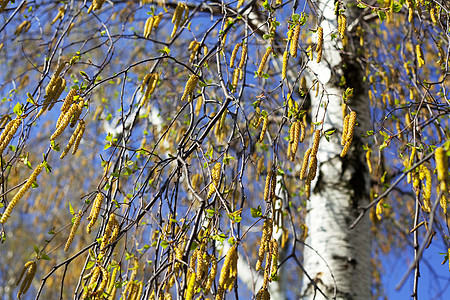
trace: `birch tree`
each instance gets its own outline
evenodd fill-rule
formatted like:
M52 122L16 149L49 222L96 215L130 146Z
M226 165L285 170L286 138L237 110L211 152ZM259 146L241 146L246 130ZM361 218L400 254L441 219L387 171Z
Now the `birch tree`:
M381 256L391 250L406 249L412 259L398 285L412 279L412 296L417 299L422 255L431 242L449 253L447 213L449 132L448 127L448 25L450 9L446 1L225 1L0 1L1 23L0 63L4 71L0 85L2 91L0 152L2 156L1 165L0 235L5 251L0 256L1 298L74 299L239 299L371 299L383 293L379 277ZM433 265L429 272L442 267Z

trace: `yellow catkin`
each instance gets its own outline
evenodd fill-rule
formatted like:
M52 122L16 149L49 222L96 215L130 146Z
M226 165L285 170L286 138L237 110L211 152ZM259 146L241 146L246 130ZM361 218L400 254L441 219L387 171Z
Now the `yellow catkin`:
M101 244L100 249L102 251L104 251L110 240L112 233L112 231L117 222L117 221L115 218L115 214L111 213L108 219L108 221L103 235Z
M186 20L189 13L189 8L183 3L179 2L176 7L172 20L172 24L173 22L174 26L173 30L171 34L171 38L173 38L175 35L177 30L182 23ZM183 15L184 12L184 17Z
M73 98L78 95L79 91L75 89L71 89L65 98L65 99L61 108L61 112L65 112L64 113L68 111L75 99Z
M148 39L150 36L154 27L155 19L153 16L150 16L146 21L145 25L144 26L144 38Z
M230 248L225 257L224 263L220 274L218 291L215 299L222 299L225 289L231 290L232 287L237 275L237 262L238 258L237 249L237 244Z
M5 127L0 137L0 155L1 155L12 139L14 135L17 131L22 121L20 117L17 117L17 118L10 121Z
M192 273L189 278L188 284L187 287L185 294L184 299L188 300L192 300L193 296L195 292L196 274L194 273Z
M71 136L71 137L67 145L61 154L60 159L62 159L66 156L77 139L84 126L84 121L81 120L77 127Z
M345 35L347 24L347 19L345 15L344 14L340 14L338 17L338 28L339 34L341 38L341 40L343 40L345 39Z
M299 38L300 34L300 30L301 28L300 24L296 24L294 29L293 30L293 34L291 39L290 40L290 55L293 57L297 57L298 43Z
M72 243L78 227L80 223L82 216L82 212L80 209L79 211L75 217L73 222L69 236L65 245L64 250L66 252L68 251Z
M271 179L273 175L273 171L271 170L270 170L267 175L265 183L264 196L264 201L268 201L270 196L270 190Z
M343 147L346 143L347 139L347 135L349 127L349 123L350 115L346 115L344 119L343 126L343 130L341 140L341 144Z
M295 121L292 125L290 129L290 138L291 156L290 154L291 161L294 161L296 153L298 148L298 144L300 139L300 121Z
M230 68L233 68L234 66L235 61L237 54L238 50L241 48L242 44L243 43L237 43L234 48L231 55L230 62Z
M89 217L86 219L90 221L90 222L87 226L86 230L89 235L91 233L91 229L94 225L97 220L103 201L103 194L99 192L96 196L93 202L93 203Z
M423 185L423 207L426 212L430 212L431 210L431 204L430 200L431 196L431 190L432 186L431 177L431 173L428 169L427 167L422 164L420 167L420 174L424 174L419 176L423 183L424 178L425 179L426 183L421 185Z
M268 126L269 120L268 116L262 117L264 116L260 116L263 118L263 124L261 132L259 139L260 144L262 142L263 142Z
M28 261L24 266L24 267L18 280L16 284L17 285L19 284L22 278L25 273L25 271L27 272L18 292L17 296L20 300L21 295L26 293L31 285L31 284L36 272L37 266L35 261Z
M408 169L411 168L414 162L414 160L416 152L416 148L414 147L412 147L410 158L409 158L407 166ZM412 179L412 171L407 173L407 182L408 184L411 183Z
M13 198L3 213L0 219L0 223L5 223L9 217L11 213L13 208L17 205L18 201L22 198L25 193L32 185L36 180L38 175L41 173L42 169L42 164L39 164L35 169L28 179L26 183L24 184Z
M276 239L272 239L271 244L272 262L271 271L271 275L272 277L276 277L278 269L278 262L279 254L278 243Z
M65 10L64 6L62 6L58 9L58 13L53 20L51 24L52 25L56 23L56 21L64 19L64 16L66 12L66 8Z
M211 175L212 179L211 183L209 186L208 194L207 195L207 199L209 199L216 191L216 187L217 189L219 188L220 174L221 169L221 165L218 161L218 163L216 163L211 171Z
M241 69L243 69L245 62L247 54L247 45L246 43L242 43L242 47L241 56L238 68Z
M232 80L232 84L234 91L236 88L239 80L240 68L239 70L238 68L233 71Z
M106 0L93 0L93 1L87 12L88 14L92 11L96 11L101 9Z
M210 255L211 267L210 273L209 275L206 283L204 292L206 295L209 294L211 288L215 280L215 278L217 270L217 259L214 255Z
M344 157L347 153L349 149L353 138L354 130L356 122L356 112L352 111L349 118L348 125L348 130L346 134L346 140L345 145L340 155L342 157Z
M370 156L372 152L373 151L369 148L366 152L366 160L368 168L370 174L372 174L373 171L371 162L370 157Z
M382 219L383 207L382 201L384 200L380 200L377 204L376 207L376 211L375 209L377 219L378 221Z
M258 76L262 76L263 74L263 70L271 53L272 53L272 48L270 47L268 47L264 55L261 60L260 64L257 71Z
M418 67L421 68L424 64L425 66L425 62L423 53L420 45L418 43L416 46L416 52Z
M282 80L286 79L287 73L288 56L288 51L286 51L288 50L284 51L283 56L282 74Z
M437 177L439 184L440 191L444 193L447 192L448 170L448 159L444 149L441 147L437 147L435 151L435 161L436 165Z
M306 127L304 123L302 121L300 124L301 133L299 141L301 143L303 143L304 140L306 135Z
M76 103L73 103L69 110L65 113L63 118L61 122L56 130L50 138L50 140L54 140L60 135L61 135L64 130L69 124L71 120L72 117L77 113L81 106ZM81 107L84 105L84 101L79 102L82 104Z
M80 130L77 135L75 140L73 148L72 155L75 155L78 149L82 138L85 131L85 122L82 120L81 119L79 125L81 126Z
M262 230L262 234L258 254L255 270L258 271L262 268L262 264L266 250L266 246L268 242L271 238L271 234L269 237L269 229L272 225L271 219L266 219L264 222Z
M109 274L106 269L102 266L100 266L100 271L102 275L102 278L99 286L97 289L97 293L100 294L104 292L107 286L107 284L109 280Z
M186 100L187 97L192 93L193 93L197 85L199 78L198 76L193 74L194 75L190 75L185 87L184 92L181 98L181 101Z
M302 166L300 174L300 180L301 180L305 179L308 165L309 159L312 149L310 148L305 152L302 164Z
M115 282L119 268L117 265L113 270L111 275L110 278L106 292L109 296L110 295L112 294L115 287ZM114 299L116 298L111 298Z
M80 116L82 112L82 110L84 106L84 100L83 100L79 102L78 101L77 107L70 121L70 127L73 128L76 124L79 119Z
M323 28L321 27L319 27L317 31L318 36L318 40L316 48L317 56L317 63L319 63L320 62L322 57L323 43Z
M318 151L320 139L321 131L320 129L318 130L316 130L314 134L314 138L312 147L311 156L312 157L316 156Z
M316 175L317 169L317 162L318 164L317 158L316 156L312 156L310 160L309 166L308 169L309 169L308 174L307 181L308 185L311 181L312 182Z

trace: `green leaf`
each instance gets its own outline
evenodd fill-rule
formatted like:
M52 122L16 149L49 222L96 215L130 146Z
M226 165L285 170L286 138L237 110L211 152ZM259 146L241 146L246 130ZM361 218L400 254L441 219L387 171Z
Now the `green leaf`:
M158 52L169 55L170 51L171 50L167 47L163 47L165 48L158 50Z
M90 269L91 268L95 265L95 261L89 261L87 264L86 269Z
M401 8L402 10L402 5L400 3L394 2L393 5L393 11L397 13L400 12Z
M377 13L382 23L386 18L386 13L382 10L378 10Z
M17 103L14 107L13 109L14 113L18 116L21 116L23 113L23 105L21 103Z
M47 255L46 254L42 254L41 257L42 259L47 260L51 260L51 258Z
M367 7L365 4L360 2L361 3L358 3L357 7L362 8L363 8L363 9Z
M36 254L39 254L40 250L39 249L36 245L32 246L34 247L34 252L35 250Z
M258 218L262 216L261 206L259 204L258 206L255 210L255 208L250 208L251 210L251 214L253 218Z
M160 244L163 249L166 249L169 244L167 241L163 240L162 240Z
M69 210L72 215L74 215L75 214L74 209L71 203L69 201Z

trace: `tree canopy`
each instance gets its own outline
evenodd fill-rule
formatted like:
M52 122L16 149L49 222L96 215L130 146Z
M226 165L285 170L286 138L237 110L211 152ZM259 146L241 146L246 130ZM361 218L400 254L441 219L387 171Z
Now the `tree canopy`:
M448 209L450 137L449 48L450 4L443 0L398 0L242 1L190 0L185 2L120 0L69 1L0 1L0 64L3 71L0 77L1 104L0 109L1 198L0 203L0 298L79 299L238 299L302 298L306 285L325 297L340 290L338 279L333 291L325 291L320 282L322 274L310 271L304 263L303 251L311 251L326 262L310 242L316 237L307 218L312 199L327 185L339 193L351 185L353 198L367 198L367 202L350 202L357 213L351 213L340 230L359 230L366 221L370 266L365 268L372 281L369 293L374 299L386 295L382 285L383 259L388 253L409 253L410 260L404 267L405 277L396 279L399 287L407 280L413 283L411 294L417 299L422 255L427 251L448 263L450 252ZM329 207L324 197L321 208L340 216L339 207ZM324 164L329 160L344 168L332 173ZM443 267L427 263L427 273ZM344 174L351 167L352 177Z

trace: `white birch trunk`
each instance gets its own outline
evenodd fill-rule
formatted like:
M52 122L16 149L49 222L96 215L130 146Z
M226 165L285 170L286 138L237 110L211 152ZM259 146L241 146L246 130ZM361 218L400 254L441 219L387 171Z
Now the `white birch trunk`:
M323 58L321 63L310 62L311 78L317 78L320 83L320 92L316 98L314 90L311 94L313 122L320 121L325 116L323 130L336 129L329 142L322 136L318 154L318 170L316 178L311 187L311 196L307 203L308 212L306 222L308 229L308 236L305 242L303 264L304 268L310 277L314 279L316 285L326 296L325 298L305 276L302 287L302 299L366 299L370 299L370 231L368 218L363 218L354 230L347 229L359 213L357 206L368 203L369 187L369 178L363 155L360 135L367 130L366 126L370 123L370 114L364 88L358 85L362 82L348 82L349 85L355 88L354 96L349 101L350 109L357 111L357 123L351 149L344 158L339 157L343 147L340 143L343 121L341 102L344 90L339 84L340 77L347 71L342 69L343 63L341 53L338 48L342 48L339 38L331 39L331 33L338 35L337 17L334 12L335 0L326 0L318 2L319 10L324 15L320 25L324 32ZM350 74L355 77L359 74Z

